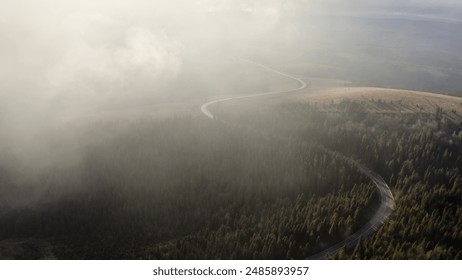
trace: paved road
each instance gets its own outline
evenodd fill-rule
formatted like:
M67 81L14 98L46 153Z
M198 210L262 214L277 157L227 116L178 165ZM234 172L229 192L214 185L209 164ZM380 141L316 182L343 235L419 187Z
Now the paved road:
M358 162L352 159L333 151L325 149L330 153L341 157L349 164L356 167L360 172L371 180L376 187L380 194L381 204L371 219L357 231L342 241L310 257L310 259L323 259L338 252L344 247L350 248L356 245L360 240L365 238L377 230L388 218L395 208L395 200L389 187L382 177Z
M374 215L367 223L356 232L351 235L344 240L310 257L310 259L323 259L340 251L344 246L349 248L356 245L361 240L373 233L386 221L395 208L395 202L390 188L380 175L374 172L358 162L335 151L323 148L329 153L335 156L339 156L349 164L357 168L360 172L371 180L379 192L381 199L381 203ZM242 96L222 98L213 100L206 103L201 106L201 110L204 115L211 119L215 119L215 117L208 108L210 105L231 100L241 99L276 94L288 93L300 90L307 87L306 83L301 79L289 74L281 72L270 67L247 60L244 61L255 64L263 68L298 82L301 85L297 88L289 90L268 92L252 94Z
M288 90L275 91L259 93L252 94L234 97L229 97L217 99L210 101L206 103L201 106L201 112L211 119L215 119L215 116L209 111L208 107L211 105L230 100L234 100L247 98L254 97L271 95L276 94L288 93L300 90L306 88L307 84L301 79L291 75L279 71L265 65L260 64L249 60L242 60L252 64L258 65L260 67L288 78L297 81L300 85L299 87L294 89Z

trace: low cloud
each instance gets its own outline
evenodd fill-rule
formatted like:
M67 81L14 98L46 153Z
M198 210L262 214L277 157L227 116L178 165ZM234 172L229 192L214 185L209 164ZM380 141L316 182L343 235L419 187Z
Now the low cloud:
M141 26L122 26L109 18L94 17L85 17L84 24L80 18L74 22L68 23L70 30L77 29L70 33L63 32L66 42L58 62L50 67L47 78L50 83L50 88L54 96L69 94L80 95L87 98L91 98L93 104L102 98L115 97L122 95L136 94L147 87L154 96L159 86L170 81L176 77L181 70L182 59L181 54L182 47L181 43L171 38L162 31L157 31Z
M54 127L70 119L75 119L105 109L115 103L125 105L127 99L174 95L181 92L188 97L204 96L203 88L213 91L217 88L230 87L220 75L232 75L231 71L220 69L222 60L231 57L262 58L266 53L268 60L278 62L292 60L293 64L311 63L326 66L330 69L342 69L337 73L328 73L336 78L347 79L352 72L380 73L385 67L374 57L366 57L362 45L370 48L383 47L382 38L389 39L394 43L387 49L391 57L398 57L396 64L421 45L430 48L428 42L434 44L434 49L440 50L442 45L452 44L458 54L460 49L457 35L438 37L430 37L418 26L410 26L411 33L421 36L416 39L393 29L393 25L370 27L366 24L345 18L333 19L328 15L385 17L432 20L452 20L461 18L462 2L454 0L436 1L322 0L192 0L135 0L131 1L113 0L42 0L5 0L0 15L0 112L0 154L14 145L26 155L33 149L34 140L42 137L44 144ZM442 66L455 69L452 58ZM365 72L363 65L373 68Z

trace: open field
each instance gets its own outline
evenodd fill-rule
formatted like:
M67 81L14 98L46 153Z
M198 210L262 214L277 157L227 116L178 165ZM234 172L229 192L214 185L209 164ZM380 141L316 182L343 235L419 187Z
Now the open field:
M317 104L323 107L324 109L337 111L339 108L333 109L330 105L352 102L357 103L364 110L368 112L385 115L413 115L417 114L435 118L435 115L445 123L449 123L454 127L462 127L462 98L440 94L407 90L369 87L330 86L324 83L325 86L312 87L303 92L300 92L296 94L282 95L274 99L274 104L281 102L291 103L296 102Z
M305 101L309 101L323 103L328 103L332 102L337 103L343 100L348 100L365 102L369 104L369 110L381 113L398 111L403 112L425 112L434 113L437 106L446 111L453 111L462 116L462 98L432 93L405 90L367 87L338 87L334 88L320 89L313 93L305 94L289 97L294 100ZM376 106L377 101L383 103L382 106Z

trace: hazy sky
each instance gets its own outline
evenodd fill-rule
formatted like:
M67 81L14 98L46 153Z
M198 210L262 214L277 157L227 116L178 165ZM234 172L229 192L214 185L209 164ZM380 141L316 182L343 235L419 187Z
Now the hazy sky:
M16 140L33 138L35 134L54 124L56 120L70 115L74 117L99 108L113 99L136 95L141 92L153 95L164 93L164 85L175 83L189 62L202 66L201 72L213 74L216 70L205 65L217 65L220 60L229 56L250 56L255 53L254 47L273 49L283 49L285 53L309 52L315 49L324 49L320 42L327 41L341 47L358 38L357 34L369 34L345 21L340 22L344 41L337 43L330 33L333 25L329 16L413 18L440 21L457 21L462 13L462 1L454 0L433 1L425 0L414 1L384 0L254 0L91 0L2 0L0 6L0 115L1 136Z
M0 88L0 96L39 96L48 98L65 95L91 99L94 104L98 102L97 97L128 94L127 89L149 88L154 92L160 85L172 82L181 72L186 57L210 59L210 53L236 55L245 55L247 46L264 46L270 48L282 45L297 52L300 34L310 32L314 39L310 42L304 42L304 51L316 45L316 40L321 41L329 36L321 25L329 26L329 20L320 20L318 16L310 21L312 15L337 15L357 17L394 17L448 21L457 21L462 7L462 2L455 0L432 1L426 0L401 1L397 0L284 0L157 0L153 1L143 0L44 0L40 1L26 0L3 0L0 11Z
M310 14L365 16L419 17L438 20L458 20L456 16L462 7L462 2L454 0L433 1L425 0L404 1L392 0L356 0L352 1L336 0L261 0L255 1L233 0L158 0L154 1L142 0L123 1L119 0L44 0L40 1L26 0L2 1L0 12L0 57L3 62L0 69L3 84L9 82L11 90L16 90L26 82L47 88L48 95L57 94L71 84L73 88L80 81L93 80L97 87L112 82L119 88L127 76L133 85L134 72L141 83L152 82L149 86L173 77L181 71L182 56L186 53L199 53L228 44L257 44L283 25L285 34L284 40L290 40L290 36L297 36L300 21ZM83 90L102 90L92 86ZM275 37L275 44L281 38ZM115 91L111 87L105 91Z

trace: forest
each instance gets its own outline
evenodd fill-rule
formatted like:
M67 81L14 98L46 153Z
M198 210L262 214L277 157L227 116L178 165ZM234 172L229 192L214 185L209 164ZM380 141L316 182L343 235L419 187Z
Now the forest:
M217 258L223 259L305 258L344 238L366 222L377 203L373 185L356 170L340 159L325 153L322 149L300 143L266 139L261 135L252 131L192 118L176 118L165 121L141 121L121 129L113 129L111 140L88 146L83 162L69 170L63 170L57 167L42 175L38 182L47 190L39 202L16 208L2 195L0 239L5 240L25 239L13 252L24 252L25 255L13 255L16 258L103 259L149 258L174 259ZM3 171L1 184L5 189L15 183ZM108 124L93 128L101 134L108 133ZM14 189L21 195L21 188L25 195L29 186L15 185ZM16 201L15 196L11 195L11 201Z
M460 259L462 254L461 158L461 142L458 125L444 120L439 109L432 113L382 115L370 111L364 102L349 100L322 104L268 98L244 102L236 101L215 105L212 109L222 121L212 121L201 116L175 117L164 120L141 120L130 123L102 123L90 127L88 133L91 137L82 153L82 160L71 166L51 166L35 180L26 184L16 179L7 168L0 169L0 184L2 191L0 214L0 257L26 259L46 258L69 259L306 259L348 237L368 222L379 206L379 196L372 182L355 167L329 150L361 162L382 176L389 184L396 201L396 208L389 220L372 235L350 248L345 248L327 258L338 259ZM15 205L19 197L26 196L35 183L45 190L36 201Z
M348 156L359 160L381 175L390 186L396 202L396 209L390 219L372 237L362 240L353 248L346 248L331 258L340 259L460 259L462 255L462 211L462 128L458 122L446 117L450 113L437 106L433 112L402 113L398 110L392 114L379 114L369 109L373 107L396 106L392 101L385 101L380 99L363 101L345 99L339 102L328 102L319 104L314 102L280 102L277 98L257 114L253 114L248 120L255 120L254 124L262 128L266 118L271 118L271 129L301 140L313 141ZM221 107L220 113L227 114L226 118L234 118L236 122L243 122L243 116ZM249 104L248 108L255 108L254 104Z

